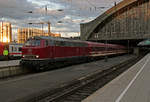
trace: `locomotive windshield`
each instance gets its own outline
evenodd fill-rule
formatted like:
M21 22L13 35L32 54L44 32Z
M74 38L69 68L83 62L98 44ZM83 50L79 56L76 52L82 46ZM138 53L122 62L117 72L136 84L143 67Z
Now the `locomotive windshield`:
M25 44L25 46L40 46L40 40L28 40Z

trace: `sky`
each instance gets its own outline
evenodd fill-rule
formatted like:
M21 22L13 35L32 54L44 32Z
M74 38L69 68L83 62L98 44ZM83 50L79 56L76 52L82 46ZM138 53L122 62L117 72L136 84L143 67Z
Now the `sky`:
M48 31L47 30L47 27L46 22L51 22L51 32L58 33L59 33L64 37L79 36L80 34L80 23L83 23L88 22L94 19L99 16L104 12L113 6L114 6L114 2L118 3L123 0L0 0L0 21L8 21L12 23L13 33L13 39L17 39L17 29L21 27L25 27L42 28L40 24L36 24L37 23L44 22L45 22L44 26L44 30ZM28 24L30 23L36 23L35 24L30 25ZM32 13L28 13L31 12L32 10Z

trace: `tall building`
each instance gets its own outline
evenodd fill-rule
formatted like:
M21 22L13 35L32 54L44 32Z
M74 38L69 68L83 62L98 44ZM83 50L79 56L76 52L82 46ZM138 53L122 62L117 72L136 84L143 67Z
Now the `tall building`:
M12 40L12 32L11 23L7 22L0 22L0 42L11 42Z
M50 36L57 37L61 37L61 35L60 34L56 34L52 33L51 32L47 33L44 31L39 29L29 28L21 28L19 29L18 30L18 43L25 43L26 40L31 37L36 36Z
M30 28L22 28L18 29L18 43L23 43L29 38L35 36L45 36L45 32L43 30Z
M50 32L49 34L47 33L45 33L46 36L59 37L61 37L61 34L54 33Z

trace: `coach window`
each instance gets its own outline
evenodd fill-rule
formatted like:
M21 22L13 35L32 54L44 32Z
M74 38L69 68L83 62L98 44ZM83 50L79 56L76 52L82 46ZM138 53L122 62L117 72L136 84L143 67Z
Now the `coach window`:
M56 46L56 41L54 40L52 40L52 45L55 46Z
M40 46L40 42L41 44L40 40L37 40L35 41L36 45L35 43L36 46Z
M22 49L23 48L19 47L19 51L22 51Z
M70 46L70 42L66 41L66 46Z
M75 45L77 47L82 47L82 44L79 42L75 42L74 46Z
M60 46L61 44L61 42L59 41L54 42L56 43L56 46Z
M58 46L58 41L55 41L55 46Z
M50 40L48 40L48 45L52 45L52 41Z
M100 51L105 51L107 49L104 47L99 48L102 50Z
M75 46L75 43L73 42L70 43L72 48L73 47Z
M11 47L12 49L13 52L13 47Z
M15 51L17 51L17 48L15 46Z
M65 42L63 41L61 41L61 46L65 46Z
M53 40L49 41L52 43L49 45L55 46L55 41Z
M48 46L48 41L46 39L46 46Z

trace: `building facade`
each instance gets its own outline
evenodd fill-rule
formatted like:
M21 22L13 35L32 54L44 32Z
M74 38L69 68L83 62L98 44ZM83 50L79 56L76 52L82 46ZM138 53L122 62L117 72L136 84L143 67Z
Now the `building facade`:
M22 28L18 29L18 43L25 43L26 40L31 37L38 36L50 36L57 37L61 37L61 35L60 34L56 34L49 32L51 33L47 33L43 30L31 28Z
M59 37L61 37L61 34L54 33L50 32L49 34L47 33L45 33L46 36Z
M150 38L150 0L122 0L122 2L121 2L109 9L101 15L95 19L91 21L86 23L82 23L80 26L81 28L81 39L84 40L98 41L111 40L125 40L123 41L132 40L143 40L149 38Z
M12 40L12 32L11 23L7 22L0 22L0 42L11 42Z
M46 33L42 30L30 28L21 28L19 29L18 30L18 43L23 43L29 38L35 36L42 36Z

